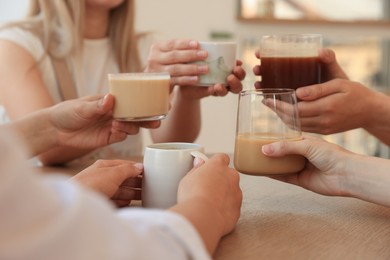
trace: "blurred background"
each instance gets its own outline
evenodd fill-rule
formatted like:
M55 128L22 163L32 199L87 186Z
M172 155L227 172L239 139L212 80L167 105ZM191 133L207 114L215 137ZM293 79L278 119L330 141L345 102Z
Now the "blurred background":
M153 31L157 38L163 40L174 38L192 38L197 40L236 41L239 47L237 57L243 61L247 74L244 88L252 88L256 78L252 72L252 67L259 62L254 55L260 36L267 34L296 33L319 33L323 35L325 46L335 50L338 60L347 73L351 80L358 81L378 91L388 92L390 84L389 66L390 10L388 0L323 0L319 1L305 0L202 0L193 1L172 0L136 0L136 26L139 31ZM224 152L233 154L236 123L237 95L230 94L226 97L210 97L202 100L202 130L197 142L204 145L207 153ZM339 134L323 136L328 140L339 144L355 152L389 158L389 148L381 143L361 129L358 129ZM29 0L8 1L2 0L0 4L0 23L11 21L24 16ZM144 134L146 143L150 142L148 135Z

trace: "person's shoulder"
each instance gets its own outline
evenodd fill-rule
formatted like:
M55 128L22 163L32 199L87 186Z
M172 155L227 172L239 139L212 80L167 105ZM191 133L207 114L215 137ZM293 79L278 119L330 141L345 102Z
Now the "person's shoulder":
M38 35L37 35L26 29L16 26L12 26L10 27L6 27L1 29L0 32L0 40L7 40L12 42L20 46L31 53L35 58L39 57L41 54L42 56L43 48L42 42Z
M0 29L0 39L23 39L27 40L28 39L32 39L39 40L39 37L31 32L27 30L16 26L11 26L13 27L5 27Z

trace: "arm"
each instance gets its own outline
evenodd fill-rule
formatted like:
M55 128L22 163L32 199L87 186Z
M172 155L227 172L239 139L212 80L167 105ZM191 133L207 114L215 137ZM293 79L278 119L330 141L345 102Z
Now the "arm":
M32 55L23 48L13 43L6 40L0 40L0 101L4 106L11 120L16 120L32 112L54 105L54 102L49 93L42 79L41 73ZM40 155L39 158L43 164L54 164L63 163L90 152L91 150L78 149L66 147L62 147Z
M236 170L229 167L229 158L227 155L219 154L212 157L204 164L195 168L186 175L180 183L178 193L178 204L170 209L175 212L181 214L191 222L197 230L202 238L210 254L214 252L221 237L231 232L239 219L242 200L242 193L239 184L239 176Z
M31 155L35 155L57 146L73 147L83 149L92 149L121 141L125 139L128 134L134 134L138 132L140 127L153 128L159 126L160 121L138 122L124 122L112 120L112 110L114 103L114 99L112 95L108 94L105 96L91 96L63 102L51 107L37 111L6 126L18 132L20 136L28 145Z
M359 83L343 79L335 79L324 83L301 88L297 89L297 96L304 101L299 102L298 107L301 120L302 131L324 134L332 134L358 128L363 128L386 144L390 145L390 109L390 97L384 94L368 88Z
M304 169L298 173L274 178L297 185L320 194L331 196L344 196L358 198L367 201L390 207L390 177L388 173L390 166L390 160L381 158L358 155L346 150L341 147L310 136L305 136L302 141L284 142L279 142L263 146L263 153L268 156L279 157L288 154L299 154L305 156L308 160Z
M65 259L97 259L103 257L107 259L127 258L132 259L184 259L188 256L192 259L208 259L221 236L231 231L239 217L242 195L238 183L238 173L228 167L229 161L228 156L217 156L204 165L192 170L180 185L179 200L177 205L168 211L128 208L118 211L114 210L107 202L95 193L82 189L73 183L52 175L43 175L29 174L28 171L34 171L23 164L12 138L7 138L2 131L0 144L7 152L0 157L0 168L4 170L0 176L0 190L4 196L0 196L0 207L10 209L3 212L0 224L0 239L8 242L0 246L0 251L3 258L24 258L51 259L60 256ZM119 183L139 173L140 169L126 167L113 178ZM28 201L19 191L29 195ZM30 230L28 238L25 237L25 230ZM71 241L64 245L63 241ZM110 187L107 191L112 194Z

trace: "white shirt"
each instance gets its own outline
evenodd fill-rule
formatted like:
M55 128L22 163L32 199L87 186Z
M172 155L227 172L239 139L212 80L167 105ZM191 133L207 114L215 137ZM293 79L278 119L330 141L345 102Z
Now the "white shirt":
M84 189L62 176L50 175L42 175L33 173L34 169L23 163L25 159L22 147L14 137L0 129L0 259L59 260L79 260L154 259L211 259L207 252L203 243L195 229L185 218L175 213L159 210L150 210L139 208L129 208L117 210L106 199L94 192Z
M77 79L75 85L79 97L104 93L108 93L108 85L107 74L119 72L119 69L115 61L113 52L111 50L110 43L108 39L88 40L84 40L84 48L80 60L68 59L67 62L71 64L71 70L77 70L82 72L81 74L73 73ZM142 155L143 149L142 134L141 133L134 135L129 135L127 139L119 143L101 148L81 158L86 160L102 158L108 159L117 158L123 158ZM0 39L5 39L11 41L20 46L30 53L37 62L43 57L44 49L41 40L35 35L19 28L8 28L0 31ZM52 64L49 57L45 57L39 66L45 85L49 92L55 103L61 102L61 96ZM0 103L0 125L10 121L4 108ZM141 53L141 57L146 57L145 53ZM140 50L145 51L145 47Z

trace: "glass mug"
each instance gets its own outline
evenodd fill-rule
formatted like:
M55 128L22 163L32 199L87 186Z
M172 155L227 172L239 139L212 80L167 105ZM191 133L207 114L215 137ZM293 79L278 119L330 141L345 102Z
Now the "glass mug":
M239 100L234 155L234 165L236 170L244 174L253 175L279 175L299 172L305 166L305 157L298 155L289 155L277 158L266 157L262 152L262 146L266 144L283 140L286 141L296 141L302 139L300 127L300 122L297 109L297 98L293 89L257 89L242 91L239 95Z
M127 121L138 121L159 120L165 118L169 110L170 96L170 74L166 72L154 73L141 72L139 73L120 73L108 74L109 85L110 93L115 97L115 102L113 112L113 117L118 120Z
M266 35L261 38L260 45L260 64L261 88L287 88L296 89L299 87L320 83L321 75L321 66L319 56L319 51L322 47L322 36L319 34L288 34L284 35Z

